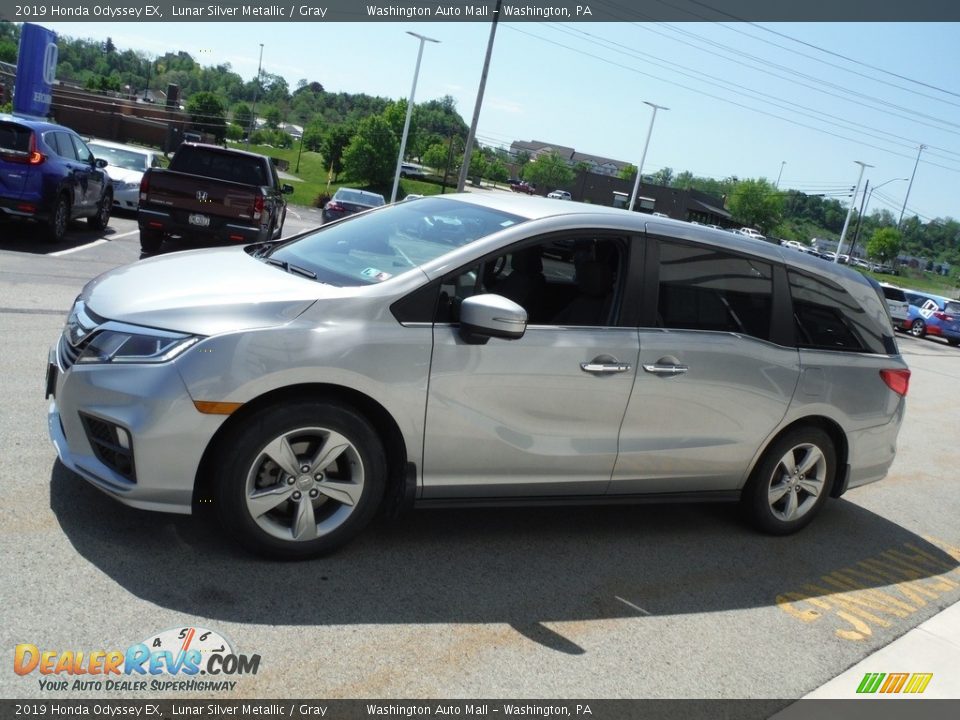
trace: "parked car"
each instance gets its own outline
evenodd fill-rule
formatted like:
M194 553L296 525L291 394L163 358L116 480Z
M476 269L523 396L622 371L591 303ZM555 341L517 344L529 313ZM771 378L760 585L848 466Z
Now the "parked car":
M881 283L881 287L889 310L894 328L898 330L909 330L911 326L909 307L910 307L905 293L903 289L889 284Z
M323 223L329 222L373 208L383 206L386 200L381 194L363 190L341 187L336 192L323 208L321 214Z
M740 235L753 239L766 240L765 236L755 229L747 227L743 227L736 231Z
M917 291L909 290L905 292L909 307L909 330L912 335L920 338L930 335L945 338L951 346L960 345L960 301Z
M145 171L152 167L161 167L163 154L159 150L95 139L86 142L88 147L97 159L103 159L107 161L106 171L112 184L114 210L136 211L138 206L140 185Z
M80 136L69 128L45 121L0 113L0 213L4 218L29 221L41 225L43 238L53 243L62 242L71 219L86 218L92 229L101 230L107 227L113 203L113 190L105 171L106 161L96 159Z
M423 166L410 163L402 163L401 168L400 177L404 178L421 179L425 177L425 174Z
M532 183L528 183L524 181L520 181L516 183L510 183L511 191L531 195L536 194L536 185Z
M304 557L331 550L356 535L383 506L621 502L686 499L739 501L758 529L779 535L798 531L833 497L883 477L893 461L910 373L897 348L878 284L857 272L672 219L651 226L645 215L606 207L487 193L434 196L379 208L284 241L170 254L109 271L84 287L50 356L47 379L50 434L64 465L118 500L134 507L189 513L195 506L213 507L227 532L253 551L281 557ZM562 240L571 255L546 253ZM410 234L410 227L435 228L440 234Z
M159 251L166 238L176 236L186 241L199 243L218 242L248 243L280 238L285 220L287 205L285 195L295 192L290 184L281 184L275 165L269 157L260 154L205 144L184 142L178 148L168 168L149 167L143 175L139 191L138 218L141 249L145 254Z
M553 199L570 200L572 199L571 193L567 191L561 190L556 190L547 194L547 198Z

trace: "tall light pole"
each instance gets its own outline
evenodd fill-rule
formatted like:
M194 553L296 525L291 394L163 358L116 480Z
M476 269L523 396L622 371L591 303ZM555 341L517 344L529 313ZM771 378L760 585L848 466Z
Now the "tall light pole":
M862 219L865 215L874 191L885 185L895 181L905 181L909 178L895 178L884 182L870 189L861 208L853 240L851 244L851 250L855 249L858 243ZM852 251L850 255L854 255Z
M424 47L426 41L435 43L439 43L440 41L407 30L407 34L419 39L419 46L412 86L407 107L405 121L403 129L390 202L395 202L397 194L412 113L420 66Z
M646 139L633 189L630 203L628 209L633 211L639 189L640 182L642 175L642 171L654 124L658 109L669 110L669 108L646 101L643 102L654 109L651 118Z
M899 230L902 222L903 217L906 207L914 179L922 150L928 147L920 143L918 150L917 159L916 157L915 165L913 170L900 214L897 225L897 229Z
M465 185L475 136L482 104L496 32L502 0L498 0L495 8L479 86L472 120L465 143L464 157L458 178L457 191L463 192Z
M248 129L246 145L249 146L250 142L250 136L256 124L256 105L258 97L262 64L262 59L264 44L260 43L260 49L257 72L251 115L250 127Z
M786 163L785 159L781 163L780 171L779 171L776 183L775 184L775 189L779 190L779 183L782 176L783 170Z
M844 241L851 217L856 197L859 192L860 185L864 172L867 167L875 167L859 161L853 161L860 166L860 172L858 176L858 180L853 193L847 215L843 226L836 253L833 262L837 263L841 255Z

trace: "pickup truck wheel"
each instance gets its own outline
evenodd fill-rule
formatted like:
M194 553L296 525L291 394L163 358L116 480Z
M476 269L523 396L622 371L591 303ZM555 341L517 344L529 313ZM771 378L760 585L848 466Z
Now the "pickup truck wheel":
M103 230L107 228L111 213L113 201L113 196L111 191L107 191L103 196L97 208L96 214L87 218L87 221L90 227L95 230Z
M141 248L144 253L152 253L156 252L161 248L163 241L163 235L161 232L146 230L140 230L140 240Z
M44 239L50 243L58 243L62 242L66 234L70 211L69 202L64 194L58 197L52 214L44 229Z
M347 406L315 401L267 407L248 417L222 442L215 458L214 501L222 525L246 547L256 553L278 558L301 559L325 553L353 538L374 516L382 500L386 485L386 459L383 445L369 421Z

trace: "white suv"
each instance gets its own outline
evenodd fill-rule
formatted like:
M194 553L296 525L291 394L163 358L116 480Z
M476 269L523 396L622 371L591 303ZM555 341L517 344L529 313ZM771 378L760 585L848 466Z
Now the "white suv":
M903 330L909 329L910 324L909 315L909 305L905 293L901 288L892 285L880 284L893 322L894 329Z
M753 239L763 240L767 239L760 232L752 228L744 227L736 231L740 234Z

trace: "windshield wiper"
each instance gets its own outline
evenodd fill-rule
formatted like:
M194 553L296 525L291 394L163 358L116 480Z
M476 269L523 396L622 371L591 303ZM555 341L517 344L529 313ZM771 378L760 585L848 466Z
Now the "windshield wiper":
M316 280L317 278L317 274L311 270L295 265L289 263L289 262L270 257L265 259L266 263L280 268L289 273L300 275L309 279Z

